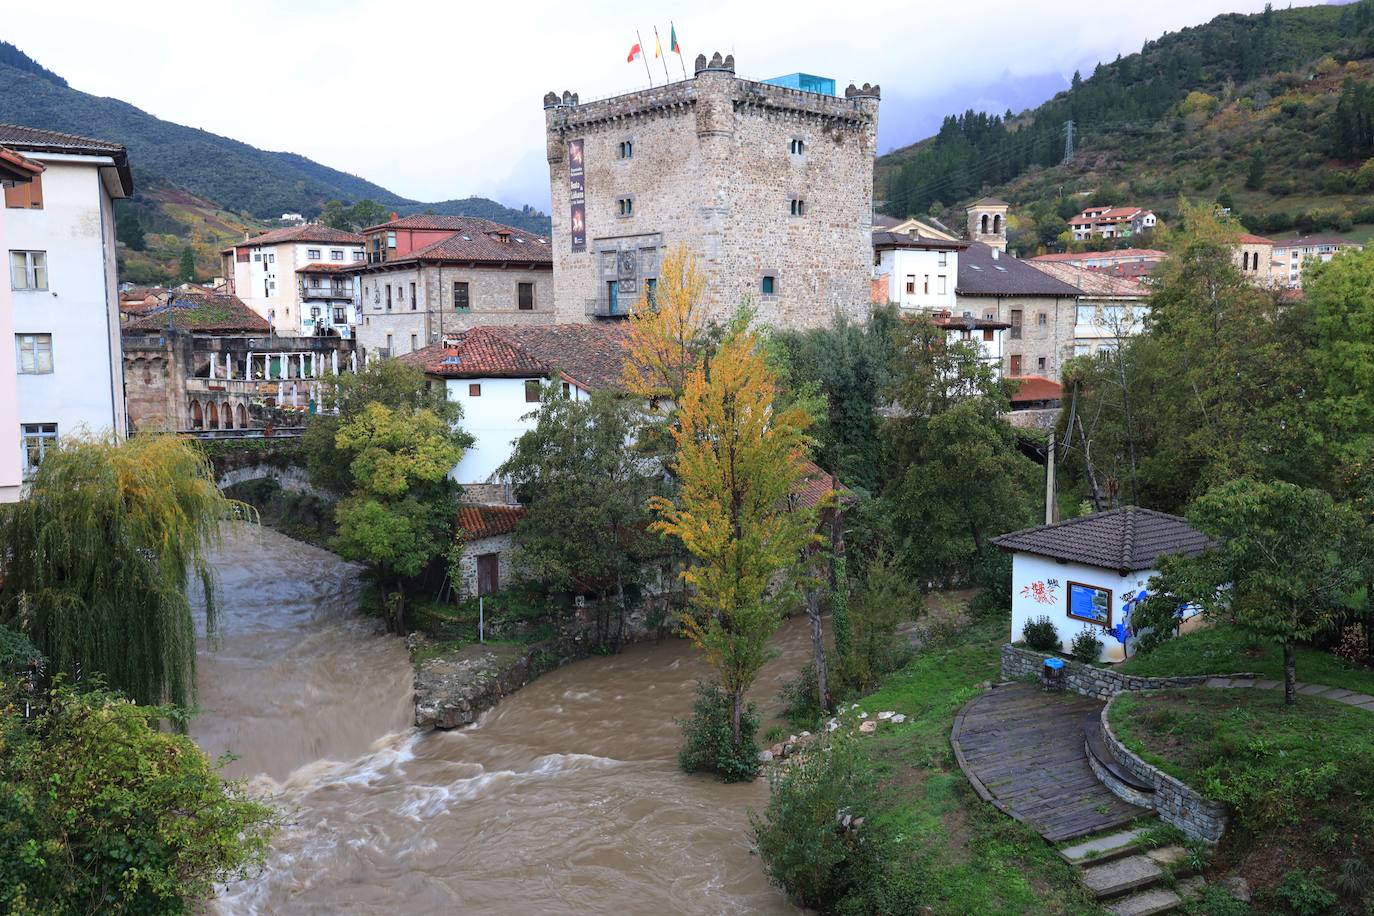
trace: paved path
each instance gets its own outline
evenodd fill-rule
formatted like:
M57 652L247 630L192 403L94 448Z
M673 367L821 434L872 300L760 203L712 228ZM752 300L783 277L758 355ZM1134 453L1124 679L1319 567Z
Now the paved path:
M1036 685L1016 683L1000 686L973 699L956 716L951 741L960 766L980 796L1009 815L1034 827L1047 841L1056 842L1120 826L1148 814L1148 810L1122 801L1101 783L1088 765L1082 724L1086 714L1103 706L1102 702L1068 693L1047 693Z
M1296 681L1298 694L1306 696L1317 696L1374 712L1374 696L1344 689L1318 684L1311 684ZM1203 686L1207 688L1220 689L1237 689L1244 688L1282 691L1284 685L1282 680L1216 677L1208 680Z

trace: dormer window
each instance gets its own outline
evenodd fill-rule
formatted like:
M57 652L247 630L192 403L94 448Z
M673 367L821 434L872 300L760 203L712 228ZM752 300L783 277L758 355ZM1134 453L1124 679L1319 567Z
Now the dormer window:
M799 198L791 198L789 203L790 215L794 217L800 217L804 215L805 209L805 202Z
M623 160L632 158L634 154L634 142L631 140L623 140L618 145L618 158Z

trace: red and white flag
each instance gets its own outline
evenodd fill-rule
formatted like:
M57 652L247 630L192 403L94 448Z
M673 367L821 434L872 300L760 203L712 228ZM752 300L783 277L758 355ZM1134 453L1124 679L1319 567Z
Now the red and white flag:
M635 60L641 57L642 53L641 45L639 43L635 43L630 50L627 59L627 63L631 63Z

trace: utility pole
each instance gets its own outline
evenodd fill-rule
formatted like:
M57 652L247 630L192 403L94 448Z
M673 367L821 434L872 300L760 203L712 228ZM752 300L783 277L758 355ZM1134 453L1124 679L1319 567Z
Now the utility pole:
M1045 502L1045 524L1052 524L1058 520L1056 482L1055 437L1055 429L1050 429L1047 453Z
M1071 162L1074 152L1074 133L1073 135L1074 124L1073 119L1068 119L1065 124L1066 136L1065 149L1063 161L1064 164Z

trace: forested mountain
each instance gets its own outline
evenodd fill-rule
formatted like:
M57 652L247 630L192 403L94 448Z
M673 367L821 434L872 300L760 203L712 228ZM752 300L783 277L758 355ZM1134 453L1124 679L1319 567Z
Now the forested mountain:
M12 44L0 41L0 121L120 142L128 147L138 193L132 203L119 207L126 224L131 211L148 239L148 252L126 256L125 263L140 280L155 280L169 271L186 245L194 250L200 275L207 276L218 267L214 251L226 241L291 211L316 216L331 198L350 204L367 198L401 214L428 212L480 216L534 232L549 233L549 217L529 208L512 209L482 197L429 203L407 199L363 178L328 167L295 153L267 151L199 129L162 120L120 100L96 96L70 88L64 79L39 65Z
M1071 88L1029 112L999 116L971 111L947 117L937 135L879 158L876 179L880 209L895 215L936 214L959 220L950 210L983 193L994 193L1016 204L1013 243L1022 249L1061 246L1064 220L1089 203L1148 206L1168 214L1180 195L1218 201L1233 208L1254 232L1350 230L1357 224L1374 224L1374 166L1359 168L1374 152L1374 0L1354 4L1273 10L1253 15L1231 14L1145 43L1140 52L1100 65L1087 79L1075 74ZM1074 156L1065 162L1066 123L1073 121Z

